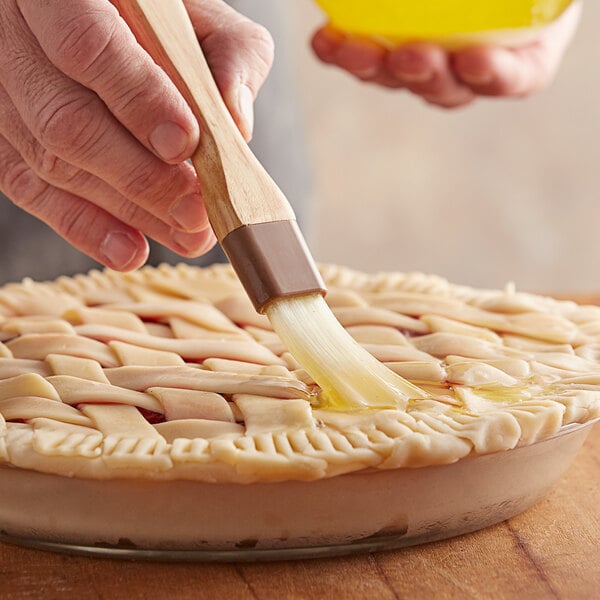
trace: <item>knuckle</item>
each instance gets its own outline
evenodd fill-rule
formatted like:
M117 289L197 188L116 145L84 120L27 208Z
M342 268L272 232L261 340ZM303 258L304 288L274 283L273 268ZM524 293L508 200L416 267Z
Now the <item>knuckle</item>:
M62 211L56 215L56 221L54 225L62 237L67 240L73 241L80 240L85 237L90 225L90 220L88 212L88 206L85 201L81 201L70 206L68 211Z
M136 228L143 228L142 224L144 219L148 220L150 216L149 214L144 212L139 206L131 202L123 201L113 212L114 216L118 218L122 222Z
M161 190L158 196L162 197L169 182L162 182L167 184L162 186L157 184L157 179L155 165L150 164L148 165L137 165L129 173L123 182L121 191L125 197L130 199L139 205L149 206L153 206L157 201L157 189Z
M273 63L274 57L274 41L269 31L264 26L251 22L247 25L248 29L248 37L253 47L254 53L260 64L265 75L270 69Z
M118 32L118 24L113 15L109 15L107 9L96 9L82 12L74 16L62 29L63 35L55 49L53 58L57 63L71 74L84 75L91 72L101 62L107 50L115 40Z
M133 205L129 208L137 207L136 218L145 212L155 216L162 220L170 220L168 212L174 198L177 198L195 188L195 175L180 165L166 165L157 160L151 160L129 166L126 171L122 170L121 181L114 187Z
M132 68L132 75L124 85L122 80L115 78L113 88L111 92L111 109L117 114L132 113L132 116L142 116L140 112L140 107L145 107L144 119L148 118L147 109L152 110L161 105L168 99L164 93L164 87L157 74L141 68Z
M256 93L268 75L274 59L274 42L268 30L262 26L246 18L238 18L212 30L202 41L204 52L213 72L219 72L226 75L234 73L242 76L249 87Z
M3 77L3 84L7 80L11 79L15 81L23 82L28 81L35 81L39 79L37 72L36 66L31 59L31 55L26 51L14 51L0 54L4 54L0 60Z
M2 171L2 188L13 201L17 205L28 212L35 214L39 213L39 206L48 188L48 184L42 180L23 162L20 161L5 165Z
M75 177L79 170L74 166L58 157L55 153L39 145L30 164L39 177L50 183L57 184L66 184L71 181Z
M97 139L100 126L99 119L100 112L97 108L95 100L90 94L80 94L71 98L61 97L52 98L41 107L35 120L35 136L44 147L60 156L74 156L83 157Z
M251 21L245 21L241 26L242 30L253 44L257 52L261 54L264 59L271 63L274 55L274 42L270 33L266 27Z

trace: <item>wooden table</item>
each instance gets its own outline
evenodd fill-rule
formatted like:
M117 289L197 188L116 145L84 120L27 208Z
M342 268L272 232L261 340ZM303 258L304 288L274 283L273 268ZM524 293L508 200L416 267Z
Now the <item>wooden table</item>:
M553 599L594 600L600 596L600 424L593 428L586 444L557 488L535 507L508 521L485 530L453 539L401 550L346 558L248 564L163 564L74 557L27 549L0 543L0 599L76 599L139 600L164 599L299 599L427 599L440 600L455 599Z
M131 562L66 556L0 544L0 599L5 600L32 598L50 600L55 598L148 600L153 599L309 599L451 599L554 599L592 600L600 596L600 424L592 430L586 444L557 488L543 501L520 516L485 530L453 539L401 550L347 558L249 564L170 564Z

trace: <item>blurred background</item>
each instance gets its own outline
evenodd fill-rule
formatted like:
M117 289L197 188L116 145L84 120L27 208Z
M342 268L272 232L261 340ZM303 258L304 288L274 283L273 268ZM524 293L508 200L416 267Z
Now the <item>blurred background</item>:
M387 90L359 82L337 68L322 65L313 55L308 41L325 18L310 0L228 0L231 4L272 31L276 44L275 66L258 99L253 148L294 205L315 256L319 261L336 263L371 272L392 270L433 272L461 284L498 288L513 280L519 289L544 293L600 293L600 196L600 47L597 30L600 19L600 2L586 1L583 22L553 87L527 100L481 100L466 108L450 111L432 107L402 90ZM0 262L0 283L29 276L40 280L85 271L97 265L71 248L46 227L2 199L0 206L0 253L12 259ZM181 257L154 246L150 262L180 262ZM199 260L205 264L224 259L217 250Z
M342 71L320 64L309 49L310 34L324 19L319 10L308 1L287 3L286 26L277 41L277 61L285 61L293 70L297 107L283 106L279 110L299 110L304 124L302 134L281 143L282 160L303 151L309 168L299 172L297 185L312 198L310 214L305 215L305 227L315 258L372 272L385 270L420 271L439 274L459 283L496 288L514 280L520 289L542 293L600 291L600 200L600 68L600 47L596 25L600 22L600 2L587 2L579 33L565 60L556 83L544 93L527 100L481 100L466 109L447 111L429 106L405 92L384 90L358 82ZM265 97L274 92L267 85Z

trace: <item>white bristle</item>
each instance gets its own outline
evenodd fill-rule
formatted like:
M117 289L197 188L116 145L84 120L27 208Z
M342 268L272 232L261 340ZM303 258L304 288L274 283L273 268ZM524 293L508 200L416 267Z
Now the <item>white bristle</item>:
M406 407L408 399L428 397L426 393L387 368L359 345L346 331L337 320L320 293L303 296L278 299L267 305L266 312L275 330L288 349L298 362L321 387L323 404L333 407Z

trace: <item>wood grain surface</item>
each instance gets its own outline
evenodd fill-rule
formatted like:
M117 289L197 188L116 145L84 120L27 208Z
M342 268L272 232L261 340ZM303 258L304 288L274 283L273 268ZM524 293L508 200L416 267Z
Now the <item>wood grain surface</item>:
M461 599L594 600L600 597L600 426L596 424L583 448L555 490L530 510L499 525L453 539L401 550L343 558L262 563L216 564L172 564L75 557L27 549L0 543L0 599L105 599L109 600L194 599L275 599L279 600L348 599L431 599L440 600Z

